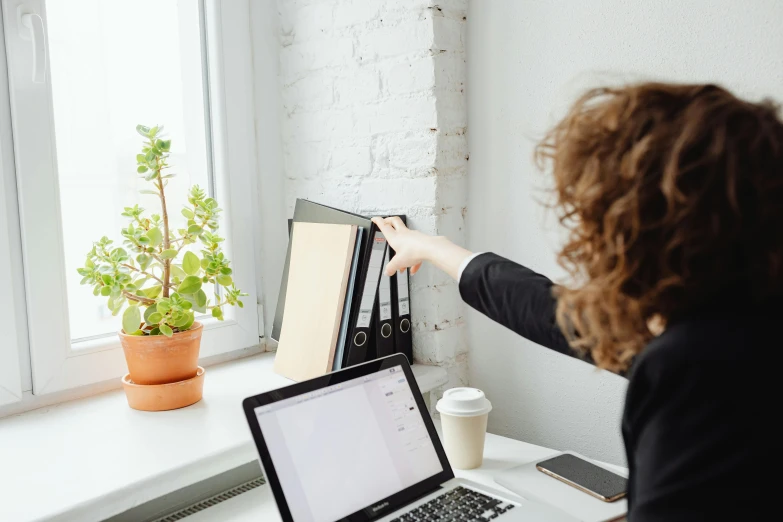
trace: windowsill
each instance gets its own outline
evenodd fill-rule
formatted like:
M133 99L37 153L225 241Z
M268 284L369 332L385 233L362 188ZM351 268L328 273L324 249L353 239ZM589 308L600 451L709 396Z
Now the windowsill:
M95 520L109 517L257 458L240 403L245 397L292 383L272 371L273 353L258 355L207 368L203 400L192 406L178 410L152 413L129 409L122 389L95 396L35 410L0 420L0 460L4 477L0 507L0 520L41 520L56 516L61 520ZM414 365L414 372L421 391L425 393L445 383L447 379L445 369L432 366Z

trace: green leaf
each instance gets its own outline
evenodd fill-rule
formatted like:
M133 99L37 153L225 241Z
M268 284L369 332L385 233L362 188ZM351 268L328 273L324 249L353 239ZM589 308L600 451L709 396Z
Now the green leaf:
M220 308L216 307L212 309L212 316L220 320L222 320L223 316L222 310Z
M153 162L154 158L155 160L155 155L153 150L149 150L146 154L145 156L145 160L148 162Z
M185 297L190 305L192 310L203 314L206 313L206 306L199 306L196 302L196 295L186 295ZM198 291L203 293L203 290Z
M153 259L152 257L147 255L143 253L141 253L136 257L136 261L139 263L141 270L146 270L149 266Z
M122 307L124 303L122 302L118 302L120 303L116 304L114 309L112 309L112 316L117 316Z
M175 258L177 254L177 250L175 249L168 249L161 252L160 257L165 260Z
M148 318L146 320L147 324L157 324L163 319L163 315L162 314L158 312L153 312L155 313L150 314Z
M201 278L192 275L185 278L180 285L177 290L179 293L186 294L193 294L197 292L201 289L202 283Z
M194 213L190 210L186 208L183 208L181 212L184 217L188 219L193 219L194 217Z
M157 303L157 311L164 315L170 311L171 307L169 303L165 301L160 301L162 302Z
M159 328L161 333L168 337L172 337L173 333L172 329L166 324L165 323L161 324L160 324Z
M136 128L137 132L141 135L145 137L149 137L149 132L151 130L147 127L142 125L137 125Z
M147 160L145 160L145 156L142 154L138 154L137 153L136 158L137 163L143 163Z
M182 314L174 321L174 326L179 328L187 324L190 319L189 314Z
M146 308L143 316L146 323L150 323L149 318L151 315L157 312L157 306L158 305L154 304Z
M132 333L138 330L141 322L141 314L138 306L129 306L123 314L122 321L122 326L125 333Z
M141 165L137 167L137 172L140 174L142 174L148 171L149 170L148 167L144 166L145 165Z
M216 277L217 283L223 286L227 286L231 285L233 281L232 280L231 276L221 274Z
M195 317L193 313L191 313L190 312L188 321L182 326L179 327L180 331L184 331L190 329L194 321Z
M156 327L152 329L149 334L151 336L155 336L160 335L160 329L157 327Z
M103 286L100 290L100 294L103 296L109 296L111 293L111 287L107 286Z
M155 126L150 129L149 130L148 134L150 138L154 138L157 134L159 130L159 126Z
M170 268L172 277L178 278L180 281L184 279L187 275L185 271L180 266L172 264ZM187 259L187 255L186 253L186 257Z
M196 301L195 303L197 306L202 308L206 306L207 302L207 297L205 292L201 288L195 295Z
M137 242L141 245L145 246L150 244L150 239L145 235L141 235L137 240Z
M225 267L221 268L221 273L225 275L231 275L232 273L232 269L228 267Z
M182 268L186 274L191 275L196 275L200 269L200 261L198 257L192 252L189 251L185 253L182 265Z
M148 298L153 299L157 298L160 293L162 289L162 285L157 285L150 287L142 290L142 291L145 295Z
M203 231L203 230L200 226L196 225L190 225L187 230L189 234L198 235L200 235Z
M147 231L147 236L151 242L151 246L156 246L160 244L163 240L163 236L159 228L152 228Z

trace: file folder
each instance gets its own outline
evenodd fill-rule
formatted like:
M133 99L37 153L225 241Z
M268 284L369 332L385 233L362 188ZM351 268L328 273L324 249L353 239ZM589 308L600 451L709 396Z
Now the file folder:
M375 233L379 231L369 218L306 200L297 199L292 222L330 223L355 225L364 228L358 262L357 275L351 307L349 324L340 368L364 362L369 349L374 345L374 339L371 335L372 313L375 307L375 297L383 257L376 259L377 269L368 270L373 249ZM291 240L289 246L283 273L272 332L272 339L279 340L281 327L286 307L286 298L291 251ZM360 317L360 304L364 305L365 314L369 309L369 322L365 327L364 315ZM366 293L372 293L369 305L362 302L366 287ZM369 275L372 284L365 285ZM381 238L385 248L385 239Z
M377 229L368 218L302 199L297 199L293 217L290 226L294 222L327 223L355 225L364 228L359 259L360 268L366 260L371 234ZM291 240L289 243L280 284L280 288L271 335L272 340L278 341L285 311L285 301L287 289L291 250Z
M386 252L387 243L385 237L375 228L372 238L369 255L361 273L358 287L360 300L353 323L352 333L349 340L343 367L346 367L366 362L370 343L375 343L371 336L371 326L374 314L377 292Z
M382 271L378 290L374 329L375 331L375 349L374 358L384 357L395 353L394 328L392 313L391 282L391 278ZM389 248L388 247L382 264L384 268L389 262Z
M291 241L291 251L285 308L286 316L281 329L279 344L274 363L274 372L296 381L300 381L326 374L332 370L338 338L343 317L343 312L358 232L357 225L294 223Z
M357 236L348 284L348 288L346 292L345 303L343 310L343 315L332 369L337 370L341 369L345 355L345 349L349 331L352 308L355 293L356 281L358 276L359 264L361 249L361 242L364 230L362 227L357 227Z
M409 363L413 364L412 339L412 328L410 306L409 277L409 270L407 267L403 272L398 272L391 277L392 311L394 328L395 350L396 353L403 353L408 359ZM394 251L390 247L390 258L394 257ZM400 216L401 220L406 223L406 216Z

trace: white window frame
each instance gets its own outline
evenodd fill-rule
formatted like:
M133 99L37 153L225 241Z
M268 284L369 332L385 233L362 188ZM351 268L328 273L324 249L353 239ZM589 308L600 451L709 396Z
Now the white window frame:
M51 88L48 71L45 84L32 83L32 49L29 41L23 41L15 31L16 6L23 4L46 19L43 0L2 0L4 11L12 108L24 106L24 118L12 110L17 191L24 267L30 361L32 369L32 391L37 396L120 377L126 370L122 349L116 335L71 344L56 164ZM225 210L221 223L221 232L226 238L226 254L231 260L237 287L248 293L244 308L225 307L225 321L206 319L200 354L202 358L253 347L259 344L253 227L256 204L253 178L256 174L253 110L252 50L249 23L249 7L246 1L190 0L204 4L208 70L212 150L215 196ZM0 357L13 357L9 350L0 350ZM9 366L19 368L19 360L9 362ZM0 359L0 366L6 367L5 359ZM14 393L20 388L12 383Z
M29 358L26 372L19 363L27 358L26 326L21 267L21 247L18 230L18 210L14 175L13 146L11 131L5 47L4 41L0 37L0 290L0 332L3 338L0 344L0 406L21 400L26 374L29 383Z

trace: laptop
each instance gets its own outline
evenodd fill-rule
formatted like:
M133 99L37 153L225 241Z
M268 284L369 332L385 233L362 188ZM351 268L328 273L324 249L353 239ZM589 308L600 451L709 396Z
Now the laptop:
M245 399L243 405L264 473L273 493L282 521L289 522L381 521L387 522L438 521L483 521L496 519L500 522L534 521L549 522L576 522L574 518L550 506L514 496L492 488L455 477L405 355L396 354Z

